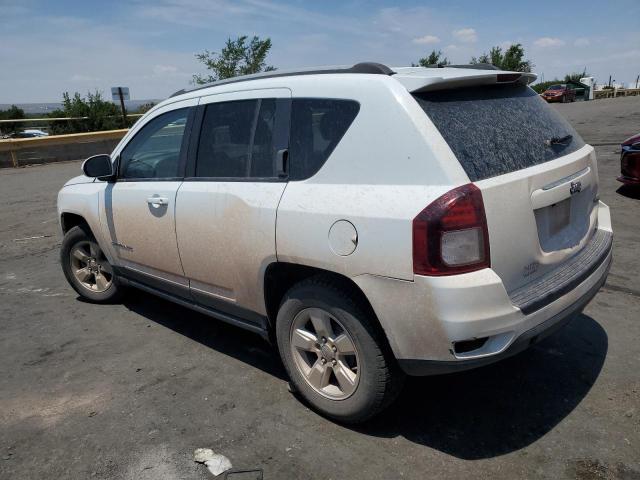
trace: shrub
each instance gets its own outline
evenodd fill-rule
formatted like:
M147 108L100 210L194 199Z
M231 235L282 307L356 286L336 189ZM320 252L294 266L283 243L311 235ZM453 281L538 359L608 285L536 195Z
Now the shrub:
M23 119L25 118L25 114L24 110L20 108L15 105L11 105L10 109L4 110L0 110L0 120ZM3 134L7 134L12 133L19 129L21 125L20 123L0 123L0 130Z
M122 119L120 109L114 104L108 101L103 100L101 93L97 91L94 93L89 92L86 98L82 98L80 94L76 92L72 98L67 91L63 95L63 108L55 110L49 114L49 117L86 117L88 118L66 121L53 121L50 125L50 130L52 134L63 134L110 130L122 128Z

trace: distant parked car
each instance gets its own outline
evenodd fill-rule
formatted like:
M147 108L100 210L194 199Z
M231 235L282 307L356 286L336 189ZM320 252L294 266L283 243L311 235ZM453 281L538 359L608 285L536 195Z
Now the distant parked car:
M624 141L621 146L621 176L618 177L618 180L623 183L629 185L640 185L640 133Z
M44 137L49 135L48 133L41 130L33 129L27 129L20 132L16 132L10 135L10 138L31 138Z
M34 137L41 137L48 136L50 135L46 132L38 129L25 129L23 132L24 134L33 136Z
M576 91L567 84L555 84L557 85L552 85L546 90L542 93L542 97L548 102L560 101L563 103L571 102L575 101L576 95Z

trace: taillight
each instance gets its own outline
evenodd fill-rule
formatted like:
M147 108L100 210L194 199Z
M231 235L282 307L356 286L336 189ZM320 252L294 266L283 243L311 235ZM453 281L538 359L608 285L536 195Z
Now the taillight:
M467 184L450 191L438 198L418 214L413 221L413 265L415 274L434 276L449 275L479 270L490 266L490 257L488 231L481 191L473 184Z
M621 165L622 174L629 177L636 178L640 178L640 149L634 150L628 147L623 147L623 151Z

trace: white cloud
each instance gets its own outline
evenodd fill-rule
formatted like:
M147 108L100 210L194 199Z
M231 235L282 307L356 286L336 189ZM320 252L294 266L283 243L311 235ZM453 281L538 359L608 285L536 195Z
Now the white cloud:
M455 30L452 33L455 38L459 41L465 43L475 43L477 40L477 34L474 28L464 28L463 29Z
M422 45L439 43L440 41L439 37L432 35L425 35L425 36L414 38L412 41L413 43Z
M562 77L569 71L581 71L584 67L600 81L614 74L617 81L635 81L640 49L640 32L631 28L621 29L606 22L598 34L576 30L570 24L560 38L519 37L517 33L524 26L521 21L510 30L483 31L482 38L470 25L479 25L483 18L465 17L450 8L396 7L387 0L382 7L361 8L361 2L332 2L337 6L328 8L297 0L136 0L124 3L118 19L51 15L43 8L26 8L35 4L35 0L10 0L21 8L6 8L7 0L0 0L0 38L0 65L12 65L0 71L0 102L56 101L64 90L84 92L98 88L108 94L112 85L125 85L131 88L132 98L141 99L161 98L188 85L193 73L206 73L205 67L195 59L194 53L207 49L218 51L227 38L245 34L272 38L273 45L266 62L281 69L306 66L352 64L366 60L377 61L390 65L409 65L433 47L440 48L453 63L464 63L495 45L505 48L512 42L525 44L526 56L546 78ZM47 55L34 62L32 57L15 52L40 50L47 44ZM544 31L545 21L531 18L531 30ZM586 10L575 10L576 29L581 19L589 19ZM487 14L497 18L499 8L486 5ZM540 48L545 45L575 45L580 48ZM430 36L439 38L440 43L427 44ZM42 80L42 70L48 73ZM621 50L620 45L631 47Z
M144 46L140 40L127 34L117 27L78 24L73 30L59 30L59 19L35 17L15 20L14 33L7 35L0 44L0 64L11 62L13 70L0 69L0 85L6 87L2 93L12 102L44 102L59 101L64 91L85 93L97 90L108 96L112 85L123 85L130 87L133 99L163 98L188 85L191 74L198 71L199 66L191 51L178 51L155 47ZM15 53L22 51L35 51L48 44L47 54L36 62L29 56ZM20 30L26 31L27 22L38 22L38 29L22 34ZM47 71L45 82L37 72ZM57 41L50 43L53 34Z
M352 34L367 34L366 30L358 19L325 14L293 4L287 4L270 0L237 0L233 1L225 0L157 0L153 2L135 2L133 11L135 15L142 18L198 28L211 28L213 21L219 29L230 31L251 31L262 27L268 22L285 22L289 25L303 25L315 28L322 28Z
M558 38L550 37L541 37L534 41L534 45L543 48L559 46L565 45L564 41Z

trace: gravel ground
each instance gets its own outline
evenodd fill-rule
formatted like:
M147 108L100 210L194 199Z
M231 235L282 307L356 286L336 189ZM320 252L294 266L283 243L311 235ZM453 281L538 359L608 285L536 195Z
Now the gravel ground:
M441 478L640 479L640 292L639 269L640 193L619 188L617 146L598 147L602 200L611 206L615 231L614 262L608 282L581 316L555 335L522 354L498 364L473 371L439 377L410 379L398 402L380 417L360 428L343 427L314 414L287 391L285 376L275 352L258 337L139 292L132 293L123 305L97 306L80 301L64 280L58 261L60 238L55 218L56 193L65 180L79 172L79 162L0 171L0 470L0 479L71 478L196 479L212 478L205 468L192 462L192 451L206 446L229 457L235 467L263 468L266 479L302 478L337 479ZM640 128L638 98L558 105L589 142L618 142Z

